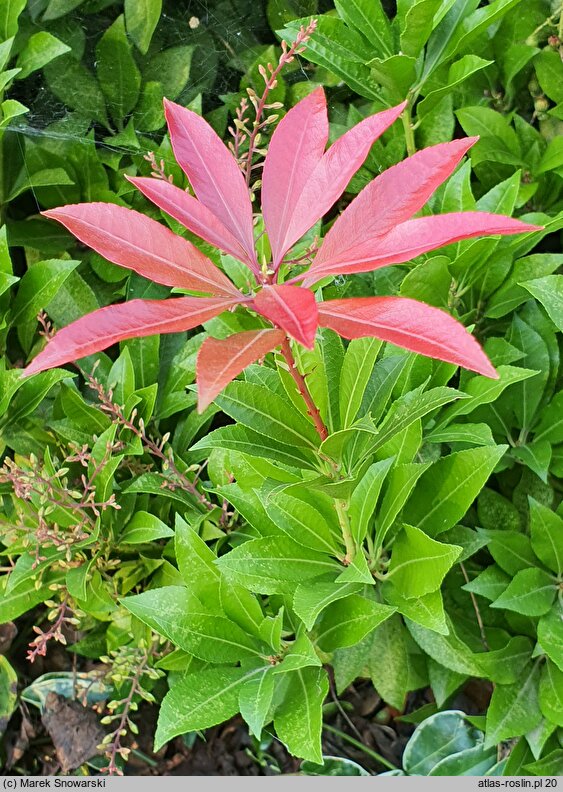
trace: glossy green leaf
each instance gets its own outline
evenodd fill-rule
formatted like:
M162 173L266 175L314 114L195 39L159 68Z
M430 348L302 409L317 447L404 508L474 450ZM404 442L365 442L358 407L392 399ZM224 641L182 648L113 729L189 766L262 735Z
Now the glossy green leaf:
M322 762L321 735L322 725L322 705L328 691L328 679L324 669L304 668L287 675L288 683L283 700L275 712L274 722L277 734L290 752L305 759L319 763Z
M483 738L481 733L467 722L463 712L452 710L437 713L424 720L417 728L407 744L403 757L403 765L408 775L430 775L439 762L446 758L474 748L482 743Z
M162 0L125 0L124 6L125 18L128 33L142 54L146 54L148 49L155 29L159 20L162 7Z
M391 560L388 576L406 598L420 597L437 590L440 586L445 576L461 553L463 548L453 545L449 545L438 542L431 538L419 529L406 524L393 545Z
M556 594L556 583L553 577L540 569L534 567L519 571L502 594L492 603L490 607L512 610L528 616L541 616L549 611Z
M234 582L241 584L258 593L274 593L283 592L286 587L339 569L338 563L324 555L297 544L286 537L268 537L247 542L219 558L217 563L221 571Z
M348 513L352 536L359 547L367 534L369 522L375 510L383 483L393 463L393 459L385 459L370 466L354 490L350 502Z
M21 70L18 75L19 80L25 79L33 72L43 67L50 62L62 55L70 51L71 48L51 34L45 31L39 31L31 36L24 47L19 54L16 63L17 67Z
M126 35L124 18L121 14L106 31L98 43L96 49L96 55L97 59L96 70L97 77L108 104L108 108L113 119L120 129L125 118L133 109L137 103L139 96L141 81L141 75L135 61Z
M563 275L550 275L543 278L524 282L521 285L525 288L535 297L539 300L558 329L563 332Z
M359 591L361 587L359 583L344 583L340 584L331 582L314 581L310 583L302 583L297 586L293 600L293 607L296 613L304 623L308 630L312 628L318 616L329 604Z
M271 706L274 693L275 679L272 666L261 669L261 673L255 675L246 681L239 690L239 708L242 716L248 725L252 734L259 738L266 721Z
M377 51L390 54L392 45L392 39L389 21L381 5L380 0L335 0L335 6L341 18L351 27L355 28L361 35L365 36Z
M563 518L558 514L532 498L530 498L530 526L532 547L536 555L548 568L555 572L560 578L563 573Z
M374 602L355 593L333 603L324 610L318 627L317 642L322 650L328 652L357 643L374 630L376 626L387 619L396 611L394 607Z
M280 442L293 444L299 448L309 449L318 446L319 439L313 424L297 411L283 398L261 386L249 382L233 381L215 400L221 409L237 421L250 429Z
M263 668L256 668L246 672L242 668L219 667L198 671L177 677L174 684L164 698L160 709L155 739L155 750L159 750L165 743L174 737L184 733L208 728L229 719L238 712L240 691L247 681L263 673Z
M540 670L538 662L529 666L527 670L515 684L509 685L497 685L494 690L487 713L485 747L497 746L502 740L522 735L535 727L541 719L542 715L539 707L538 690L539 686Z
M124 531L120 537L120 541L126 544L137 544L149 542L162 538L166 538L174 535L174 531L166 525L158 518L154 515L145 511L138 511L133 516L126 526Z
M563 671L563 658L561 652L561 647L563 644L563 614L560 604L556 603L552 609L538 621L538 640L543 650L552 661Z
M4 655L0 655L0 738L4 733L6 728L17 703L17 674L7 659Z
M366 387L382 342L373 338L361 338L350 341L344 357L340 378L340 424L343 429L351 426L360 408Z
M555 664L548 659L542 669L539 688L539 700L540 708L544 716L551 722L559 726L563 726L563 671Z

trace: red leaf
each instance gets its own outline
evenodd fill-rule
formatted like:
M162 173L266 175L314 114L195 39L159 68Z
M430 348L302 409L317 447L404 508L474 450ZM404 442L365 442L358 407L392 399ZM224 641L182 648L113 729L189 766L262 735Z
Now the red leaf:
M462 212L416 218L400 224L380 239L366 243L362 240L356 245L348 250L348 257L344 263L325 264L322 268L322 277L330 274L339 275L370 271L383 266L408 261L421 254L458 241L484 235L513 234L540 230L541 227L530 225L509 217L481 212ZM319 273L308 271L303 280L303 286L310 286L321 277Z
M252 262L237 240L207 207L188 193L165 181L153 178L135 178L126 176L148 199L195 234L212 245L246 263L252 268Z
M324 275L326 267L346 263L351 253L361 239L362 246L373 244L399 224L408 219L421 208L436 189L454 170L459 161L477 138L467 138L426 148L385 171L364 188L336 221L326 236L308 275L315 273L319 278Z
M402 104L369 117L359 123L336 140L325 154L305 186L295 205L283 245L283 254L291 247L326 213L342 194L354 173L359 169L365 160L372 145L400 115L406 104Z
M458 321L444 311L409 298L391 297L369 297L326 301L318 304L320 326L331 328L345 338L352 339L368 336L378 338L414 352L458 365L492 378L498 378L494 368L476 340Z
M196 370L198 389L198 412L202 412L226 386L230 382L249 365L270 352L283 342L285 334L282 330L262 329L257 330L241 332L222 340L211 338L207 338L202 345L198 354L196 365Z
M43 212L45 216L57 220L81 241L113 263L129 268L149 279L165 285L206 292L219 296L233 296L239 294L236 288L226 276L205 256L196 247L161 224L131 209L108 203L86 203L60 207Z
M282 329L300 343L309 348L313 348L318 321L317 305L313 294L309 291L300 287L282 284L280 285L266 286L253 297L253 306L257 312Z
M261 190L263 214L273 255L274 265L277 265L288 248L286 241L287 232L298 199L321 159L328 139L328 122L325 96L322 88L318 88L293 107L279 123L272 137L264 164Z
M226 298L201 298L189 296L166 300L147 300L137 299L123 303L104 307L85 316L58 331L45 348L22 372L25 376L68 363L102 350L119 341L136 337L184 331L197 326L244 300L241 294L240 299Z
M186 174L199 200L214 214L239 242L252 262L256 262L254 247L252 209L248 190L243 176L233 156L212 128L202 117L187 109L165 99L165 112L174 153L178 162Z

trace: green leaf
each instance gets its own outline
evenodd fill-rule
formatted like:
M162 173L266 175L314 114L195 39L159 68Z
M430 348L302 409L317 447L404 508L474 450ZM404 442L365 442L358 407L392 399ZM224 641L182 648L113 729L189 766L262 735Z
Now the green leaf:
M420 597L439 589L444 578L462 552L462 548L457 546L444 544L436 541L417 528L406 524L393 545L391 560L387 577L393 578L393 582L403 596L410 598Z
M473 165L483 161L494 161L510 164L518 167L522 164L520 143L516 134L504 116L490 108L475 106L460 109L456 111L457 118L467 135L480 135L481 139L471 148L471 158Z
M311 583L302 583L297 586L293 600L293 610L304 623L307 629L311 630L319 614L331 603L357 592L361 589L361 585L357 583L346 583L340 584L332 582L315 581Z
M240 712L253 734L259 739L269 713L274 693L275 679L272 666L261 669L261 673L247 680L240 689L239 696L239 706Z
M176 513L175 526L175 555L179 570L188 586L193 585L194 580L201 579L218 583L220 575L215 564L216 557L194 528L193 528Z
M335 6L340 16L350 27L354 28L362 35L366 37L376 50L390 55L392 51L392 36L389 21L381 5L380 0L335 0Z
M175 46L159 52L152 57L144 72L144 81L154 81L160 84L162 93L168 98L175 100L182 92L188 83L194 47L190 46Z
M373 642L369 660L369 671L372 682L377 692L386 703L400 710L404 708L406 696L409 691L409 668L410 662L409 645L412 641L399 616L394 615L375 628L372 638Z
M366 387L360 410L359 417L369 414L375 423L379 421L384 413L394 388L402 373L409 358L409 355L394 355L377 362Z
M369 99L380 99L378 87L366 63L373 57L373 51L363 36L351 29L339 18L323 14L319 18L315 33L307 43L307 48L304 54L307 59L327 69L341 78L356 92ZM309 23L310 19L304 18L292 21L282 31L277 31L278 35L289 43L293 42L301 25Z
M354 777L371 775L363 767L352 760L340 757L335 757L323 755L323 764L318 764L307 761L302 762L300 768L300 774L310 776L356 776Z
M563 332L563 275L550 275L546 277L524 282L520 284L539 300L558 329Z
M563 389L557 393L546 407L541 412L538 423L534 430L536 441L547 440L554 444L563 442Z
M416 59L403 54L396 54L385 59L375 58L369 61L368 64L371 68L374 78L385 88L393 102L402 100L413 86L416 80Z
M156 752L168 741L176 736L189 732L205 729L227 720L238 712L240 691L245 683L254 677L263 673L262 667L246 672L241 668L223 668L207 669L176 677L175 682L164 698L160 709L154 747Z
M552 458L552 446L546 439L539 441L535 441L519 447L510 450L509 454L519 460L531 470L547 485L549 470Z
M331 652L338 648L354 645L375 629L375 627L396 612L396 608L394 607L374 602L358 594L354 594L331 604L324 610L318 627L317 642L323 651Z
M215 448L231 450L254 457L259 457L281 463L293 468L316 469L313 455L305 449L300 449L268 437L243 425L221 427L215 430L192 446L189 452L198 452L198 458L203 458L211 450Z
M487 714L485 748L496 746L503 740L519 736L526 733L538 725L542 717L539 705L538 693L540 673L539 662L528 667L526 672L515 684L495 686Z
M493 61L483 59L475 55L470 54L463 57L451 65L449 71L446 85L430 92L417 106L417 114L421 119L432 111L444 96L456 89L458 86L472 75L492 64Z
M18 31L18 17L24 9L26 5L26 0L4 0L0 6L0 42L13 37Z
M424 386L420 386L401 397L394 402L386 417L379 428L379 433L374 444L375 448L379 448L395 436L416 421L422 418L432 411L456 399L465 399L465 395L460 391L446 387L437 387L424 392Z
M478 499L478 513L479 523L483 528L494 530L501 526L505 530L511 530L520 531L521 525L520 515L513 503L492 489L484 488L481 492Z
M563 644L563 615L561 607L558 602L548 613L540 618L538 625L538 640L543 650L552 661L563 671L563 658L561 652L561 647Z
M126 35L124 18L121 14L106 31L99 41L96 47L96 55L97 59L96 72L102 90L106 98L111 115L120 129L126 116L131 112L137 103L139 96L141 81L141 75L132 54L130 45Z
M542 669L539 688L539 701L541 710L544 716L553 723L563 727L563 671L548 659Z
M480 676L481 670L478 659L464 642L460 640L453 629L452 625L449 625L450 631L448 635L438 635L433 631L419 625L406 618L406 624L415 641L433 660L457 673L474 676Z
M29 173L28 169L24 168L15 182L9 195L9 200L13 200L28 190L32 190L41 187L47 187L63 185L72 185L74 183L64 168L48 168Z
M41 31L34 34L29 38L24 47L19 53L16 65L21 70L18 75L18 79L23 79L33 72L43 67L50 62L62 55L70 51L70 47L46 31Z
M513 684L519 680L532 655L532 645L529 638L522 636L515 636L502 648L477 654L476 658L481 668L481 674L496 683L505 684Z
M56 384L66 379L71 379L77 375L64 369L53 369L40 373L31 378L20 381L20 386L16 397L10 406L10 422L16 424L23 418L31 413L40 404L43 399ZM0 415L2 411L0 407Z
M307 449L316 448L320 442L313 424L302 414L296 411L286 400L262 386L242 381L234 381L215 399L218 406L235 420L252 430L283 443L289 443L298 447Z
M537 78L544 93L555 102L558 104L563 102L563 87L561 83L561 60L558 52L550 48L546 48L537 55L534 60L534 66Z
M295 542L308 548L331 555L342 555L343 551L339 543L335 538L321 513L307 503L284 493L273 493L263 499L268 516L277 526L284 533Z
M535 567L519 570L506 589L490 606L494 608L502 608L515 611L528 616L540 616L545 614L549 611L555 597L557 585L554 579L544 571Z
M390 581L384 584L383 591L385 600L390 604L396 607L401 614L420 625L443 635L447 635L449 631L447 626L442 596L439 590L430 593L414 599L407 599L402 592Z
M374 513L383 483L393 463L393 459L387 459L375 463L370 466L356 487L351 497L348 512L351 528L351 532L357 546L361 545L367 533L369 521Z
M222 572L235 582L247 587L252 591L259 593L283 593L287 587L341 568L336 561L330 560L327 556L299 545L286 537L267 537L246 542L218 559L217 564Z
M376 520L376 539L378 547L382 547L388 532L409 497L421 475L430 467L431 463L410 463L393 466L387 478L385 491Z
M304 668L287 675L288 683L283 700L277 708L274 719L275 728L278 736L292 754L318 763L322 762L321 736L322 726L322 705L328 691L328 679L324 669Z
M67 14L83 3L85 0L49 0L47 8L43 16L43 21L51 21L59 18Z
M124 6L125 18L128 33L142 54L146 54L148 49L155 29L159 20L162 8L162 0L125 0Z
M472 580L461 587L464 590L481 596L492 601L498 598L507 587L510 582L511 578L496 565L493 564L482 571Z
M124 531L120 538L120 542L127 544L140 544L150 542L162 538L174 536L174 531L166 525L158 518L154 515L145 511L139 511L134 514L132 518L126 526Z
M509 575L513 576L520 571L536 564L537 560L532 550L530 540L527 535L505 530L488 530L478 529L480 534L486 537L488 541L488 549L498 566Z
M207 662L223 663L236 662L245 658L260 658L263 645L257 642L255 638L248 635L236 624L223 616L217 615L203 607L188 590L178 586L168 586L163 588L146 591L140 594L124 598L121 602L130 612L185 651Z
M339 385L344 355L344 350L341 338L332 330L325 328L319 328L317 335L317 347L322 364L315 373L322 372L322 386L324 393L325 410L322 416L328 428L331 433L340 429L339 406Z
M351 340L345 354L340 376L340 425L344 429L352 425L361 405L364 393L382 342L377 339L369 338Z
M417 728L407 744L403 757L403 765L408 775L418 775L423 776L430 775L440 762L445 759L476 747L482 742L482 734L467 721L463 712L452 710L437 713L424 720Z
M0 655L0 738L3 735L10 719L17 705L17 674L7 659L4 655Z
M410 524L415 526L434 536L454 526L465 514L498 462L507 450L507 446L487 446L458 452L442 458L421 476L404 512L403 519Z
M560 578L563 573L563 518L553 511L529 496L530 512L530 526L532 547L536 555L548 568L557 573Z
M536 173L540 174L551 170L555 170L563 167L563 139L560 137L556 137L550 140L536 170Z
M560 775L563 764L563 748L556 748L548 754L537 761L530 763L524 765L523 770L535 776L556 777Z
M432 31L435 15L442 4L441 0L419 0L412 2L401 3L399 0L397 7L397 13L400 23L400 48L405 54L417 58L427 41Z
M221 577L219 594L221 605L226 615L235 622L247 632L259 637L261 636L261 628L264 623L264 617L259 603L255 596L244 588L240 586L231 584Z
M305 632L301 631L296 640L287 649L283 657L283 661L274 667L274 674L285 673L309 666L321 666L322 664L313 644Z
M99 122L109 129L104 95L96 78L83 64L76 61L71 55L67 54L58 59L55 63L49 64L44 68L44 74L49 88L53 94L71 109L78 111L88 118Z
M536 254L517 259L514 263L511 273L489 299L485 314L485 316L492 318L498 318L505 315L529 299L529 292L520 284L526 281L532 281L553 274L563 263L563 254Z
M536 375L538 371L503 364L496 369L500 379L494 380L479 375L471 377L463 387L470 398L460 401L444 410L440 417L439 427L442 427L456 417L469 414L478 407L495 401L508 386Z

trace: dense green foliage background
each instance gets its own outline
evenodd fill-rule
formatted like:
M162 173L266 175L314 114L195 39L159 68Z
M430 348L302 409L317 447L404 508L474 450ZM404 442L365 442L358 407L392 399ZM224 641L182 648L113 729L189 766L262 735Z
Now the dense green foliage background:
M398 0L397 4L364 0L218 0L214 2L143 0L5 0L0 5L0 423L1 552L0 623L19 618L30 642L32 623L59 625L79 660L101 660L107 670L104 685L119 724L141 698L162 703L157 742L211 726L241 711L254 735L273 728L292 753L319 765L327 664L332 665L339 694L357 677L369 677L385 703L401 711L411 691L430 686L436 701L413 719L433 717L425 733L438 742L454 726L434 719L470 677L494 683L488 710L471 726L456 723L460 738L440 771L406 754L405 772L558 775L563 769L563 381L560 363L563 316L560 234L563 223L563 24L560 0ZM284 72L273 97L288 108L319 84L328 91L332 141L364 116L408 98L408 112L373 147L338 209L379 172L420 148L467 134L481 136L466 160L428 204L432 213L475 209L510 214L545 227L539 233L458 243L403 265L339 279L323 287L325 297L400 294L449 310L478 336L501 375L497 382L366 339L343 345L326 330L299 362L334 434L325 450L346 472L338 483L319 474L308 449L288 442L273 420L282 415L296 438L307 436L308 422L277 359L251 368L200 416L194 410L195 355L207 332L220 338L249 326L236 312L208 323L202 332L133 340L81 362L81 371L56 369L22 381L18 370L43 344L40 310L59 328L97 307L136 297L163 297L170 292L100 258L38 212L63 204L97 200L131 206L186 232L144 199L123 177L162 168L179 186L188 186L172 155L161 106L163 96L201 112L226 140L231 117L249 87L262 91L258 66L278 60L280 37L289 41L312 14L320 23L304 55ZM302 514L331 548L334 498L347 506L366 557L340 575L308 583L305 568L324 575L327 555L303 538ZM0 731L16 708L16 665L20 692L30 681L18 658L0 656ZM244 278L235 261L191 238L233 278ZM376 426L379 440L362 451L348 442ZM303 241L303 249L330 226L334 212ZM256 666L257 655L275 657L276 664ZM51 684L69 693L64 672ZM28 685L23 700L42 704Z

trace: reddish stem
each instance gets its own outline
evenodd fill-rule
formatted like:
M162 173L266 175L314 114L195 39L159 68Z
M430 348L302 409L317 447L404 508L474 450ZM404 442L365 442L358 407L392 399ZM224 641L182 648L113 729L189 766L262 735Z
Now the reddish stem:
M307 410L313 421L320 438L323 442L328 436L328 431L323 421L310 393L303 376L299 371L288 340L286 337L281 346L281 352L288 366L289 372L295 382L300 393L307 406Z

